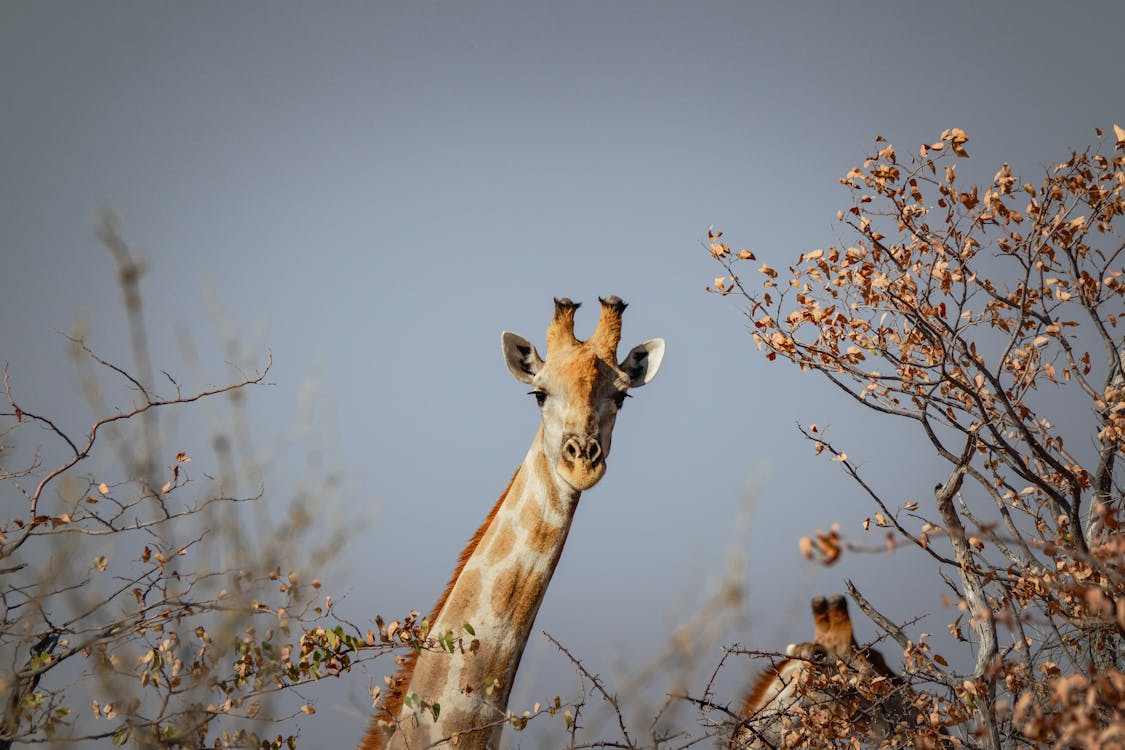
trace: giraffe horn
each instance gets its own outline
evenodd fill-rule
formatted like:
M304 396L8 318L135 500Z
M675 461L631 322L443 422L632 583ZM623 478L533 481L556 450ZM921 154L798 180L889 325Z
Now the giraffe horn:
M844 648L855 645L853 627L848 610L847 600L842 596L837 595L830 598L828 602L830 629L838 646Z
M606 298L599 298L602 307L597 327L589 342L600 355L616 363L617 359L616 352L620 340L622 320L622 314L627 305L618 296L612 295Z
M824 644L828 642L828 634L831 629L829 619L829 607L828 600L823 596L816 596L811 599L811 606L815 629L814 642Z
M561 299L554 298L555 311L548 328L546 337L547 343L548 355L557 348L576 345L580 343L574 334L574 320L575 312L582 303L576 303L565 297Z

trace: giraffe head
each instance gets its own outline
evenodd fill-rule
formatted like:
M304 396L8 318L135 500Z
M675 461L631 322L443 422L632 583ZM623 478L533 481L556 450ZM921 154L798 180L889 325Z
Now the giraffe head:
M899 676L890 668L881 652L870 646L861 649L855 639L846 598L839 594L828 598L821 596L812 597L811 604L815 627L814 642L823 646L830 655L845 662L854 670L868 674L873 673L887 677L894 681L900 681Z
M543 451L558 477L575 490L582 491L594 486L604 474L617 412L621 409L630 389L647 384L658 373L664 350L664 339L654 339L636 346L619 363L617 356L622 314L626 306L617 296L601 299L601 314L595 333L584 342L574 336L574 316L579 304L564 298L555 300L555 311L547 332L547 356L545 361L527 339L510 332L502 333L502 348L508 368L518 380L531 385L542 414Z

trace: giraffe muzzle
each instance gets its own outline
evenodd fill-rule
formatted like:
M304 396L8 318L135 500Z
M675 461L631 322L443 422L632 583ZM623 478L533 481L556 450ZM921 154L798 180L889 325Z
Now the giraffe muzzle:
M602 455L599 441L595 438L589 437L570 436L564 441L563 452L569 461L584 461L594 466L601 461Z
M578 490L588 489L598 482L604 474L605 468L604 454L597 438L591 436L569 435L564 439L559 464L559 470L565 480Z

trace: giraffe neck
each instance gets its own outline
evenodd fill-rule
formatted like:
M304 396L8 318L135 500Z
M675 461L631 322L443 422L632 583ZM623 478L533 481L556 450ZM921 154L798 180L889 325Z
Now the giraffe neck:
M557 477L543 451L542 426L506 490L461 555L459 564L430 618L430 636L441 638L451 631L455 643L454 654L439 650L424 650L406 661L383 704L383 711L372 724L360 750L380 750L384 748L424 748L458 733L458 748L496 748L506 718L507 699L528 637L565 543L580 494ZM440 708L435 721L432 709L404 705L403 696L413 696ZM379 720L397 722L397 729L388 741Z

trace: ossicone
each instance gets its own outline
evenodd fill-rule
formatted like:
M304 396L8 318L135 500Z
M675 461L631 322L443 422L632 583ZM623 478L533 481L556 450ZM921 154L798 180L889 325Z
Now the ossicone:
M622 313L628 305L615 295L611 295L605 298L598 298L601 305L601 312L596 329L589 342L602 357L613 362L617 361L616 351L620 340L622 324Z
M581 304L573 302L568 298L554 298L555 311L548 328L546 338L548 355L559 348L576 345L580 343L574 334L574 320L575 312Z

